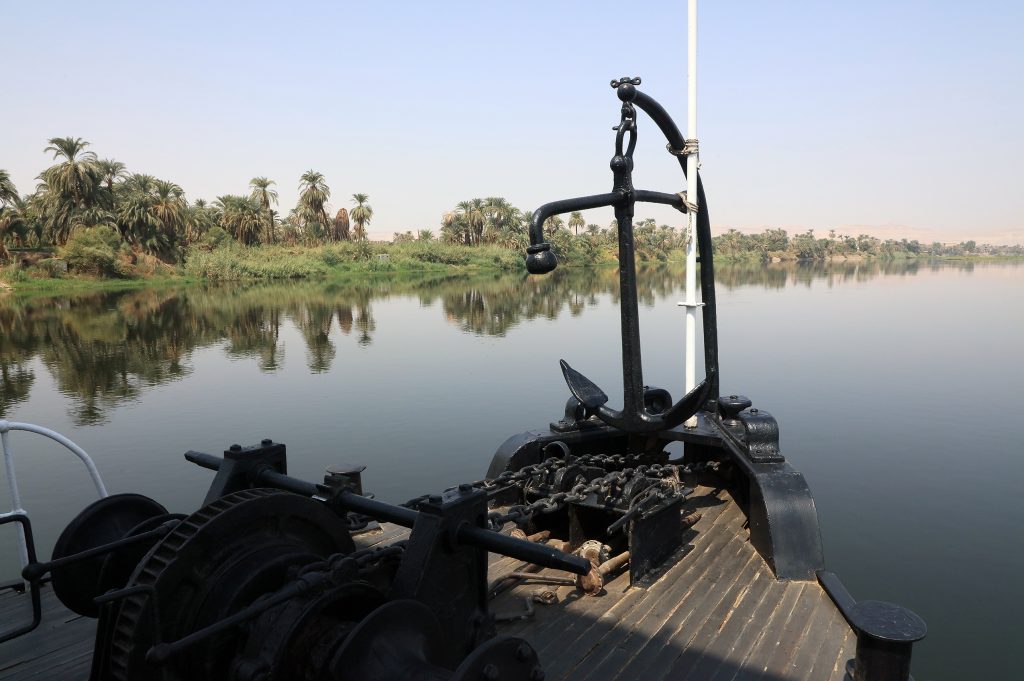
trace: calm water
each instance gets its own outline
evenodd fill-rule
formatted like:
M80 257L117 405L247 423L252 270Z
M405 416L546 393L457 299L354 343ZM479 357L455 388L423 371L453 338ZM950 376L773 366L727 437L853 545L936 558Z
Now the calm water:
M327 465L340 461L368 463L365 485L392 502L482 476L494 449L511 434L558 419L567 394L556 361L564 357L613 395L620 389L616 272L561 270L546 278L494 277L375 282L356 286L309 283L181 288L54 298L0 298L0 417L39 423L66 433L93 455L111 492L137 491L152 496L176 512L196 509L213 475L182 460L187 448L217 453L234 442L252 443L267 436L288 444L290 473L316 480ZM1017 423L1022 381L1020 350L1024 345L1024 266L1017 264L919 264L720 268L719 303L723 391L744 393L781 421L783 453L809 480L818 506L829 568L839 573L855 597L900 601L928 620L930 635L917 649L914 675L919 679L1020 678L1019 665L1010 663L1023 596L1024 454ZM33 435L12 434L24 502L32 515L44 556L64 524L92 498L87 477L77 461ZM679 396L682 379L681 272L645 272L641 287L645 378ZM14 577L13 531L4 527L0 539L0 580Z

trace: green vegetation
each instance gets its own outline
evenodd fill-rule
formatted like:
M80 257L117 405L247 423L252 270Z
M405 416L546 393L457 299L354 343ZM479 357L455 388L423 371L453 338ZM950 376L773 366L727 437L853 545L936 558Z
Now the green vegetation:
M351 209L341 208L330 218L331 190L323 174L312 169L300 175L298 204L283 219L278 212L276 181L262 176L250 179L247 194L226 194L209 203L201 198L189 204L180 185L145 174L129 172L123 163L97 157L84 139L52 137L45 149L55 163L40 173L34 193L21 197L6 171L0 169L0 281L23 287L55 279L94 280L187 277L199 279L283 279L467 268L521 270L533 211L516 208L502 197L473 198L461 202L441 216L437 237L430 227L396 233L391 243L368 242L367 230L375 215L366 193L351 194ZM1021 247L978 246L974 242L923 245L915 241L884 241L865 235L816 237L812 231L790 237L783 229L768 229L760 234L744 234L733 230L714 238L714 251L722 260L826 260L834 258L897 258L927 256L1023 255ZM545 234L561 263L582 266L616 262L617 227L586 224L581 212L574 212L566 220L556 215L545 222ZM634 223L635 249L640 263L662 263L683 257L684 233L649 219Z
M816 238L812 229L792 237L783 229L767 229L759 234L745 234L731 228L727 233L712 238L715 257L721 260L788 261L825 261L835 259L875 258L892 259L927 257L984 257L1003 256L1018 257L1024 255L1024 246L1005 246L979 245L974 241L922 244L915 240L883 240L864 234L855 237L839 234L831 229L827 238Z

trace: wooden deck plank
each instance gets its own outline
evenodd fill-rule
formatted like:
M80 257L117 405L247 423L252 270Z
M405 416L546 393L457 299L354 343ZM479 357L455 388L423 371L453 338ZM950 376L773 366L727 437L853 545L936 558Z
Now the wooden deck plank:
M558 670L575 668L573 678L590 680L620 669L657 631L658 625L664 621L663 617L652 614L656 609L671 604L670 599L662 590L650 587L641 602L636 603L625 614L606 620L606 630L585 635L580 641L586 646L581 650L559 649L559 659L552 666L554 678L559 678ZM697 593L694 589L682 586L696 584L711 578L707 573L714 572L715 560L695 560L689 565L687 570L664 575L670 586L679 586L682 596ZM708 543L706 553L721 553L730 547L730 538L722 533ZM675 602L681 606L685 598ZM645 626L651 628L649 632L645 630Z
M558 632L558 638L570 642L584 634L591 624L602 618L620 617L636 602L644 598L648 591L644 588L629 588L628 575L622 574L606 585L606 593L596 598L584 597L575 594L567 599L566 607L549 619L543 616L535 626L523 625L520 629L540 644L549 640L554 632ZM687 530L687 536L693 537L678 555L668 560L676 562L668 571L685 569L695 551L700 551L706 541L704 529L716 522L724 504L719 504L704 515L698 525ZM586 622L579 617L597 613ZM662 578L673 579L666 573Z
M631 618L634 607L642 607L641 616L660 601L661 584L685 585L686 581L680 579L680 575L686 574L695 566L699 571L707 567L699 559L726 545L729 539L728 534L711 532L722 515L720 508L701 519L699 524L708 523L704 528L690 528L698 535L678 558L671 558L677 562L651 584L643 588L629 588L628 575L623 574L606 587L607 593L597 597L584 597L584 603L575 609L568 608L546 628L542 627L533 632L523 627L532 643L539 644L542 663L546 663L550 650L556 649L560 660L571 661L573 655L587 655L603 637L611 631L623 631L621 623ZM714 543L717 537L720 543Z
M815 660L821 655L828 655L827 649L836 649L839 655L842 651L841 645L837 645L836 638L828 639L826 634L836 618L842 622L842 617L826 593L819 587L813 595L817 602L816 610L812 615L815 623L806 633L797 650L792 663L793 669L802 670L810 670Z
M706 549L692 556L692 569L677 577L670 573L657 583L652 591L651 608L646 611L642 620L630 626L627 638L608 654L608 659L598 665L621 669L627 662L630 669L643 667L647 658L654 654L672 630L663 628L673 617L690 612L708 597L709 590L699 586L715 583L729 564L733 564L743 552L743 543L735 535L736 518L732 517L735 510L727 506L705 533L709 543Z
M777 644L780 631L785 627L798 603L806 585L804 582L790 582L785 584L785 592L779 606L766 623L761 635L751 648L750 652L738 668L733 678L739 681L754 681L760 677L767 663Z
M664 678L673 665L688 649L695 636L729 595L746 586L742 581L748 581L761 564L760 558L746 550L746 546L734 538L733 543L740 544L741 550L733 559L743 565L739 573L735 572L735 565L725 575L721 583L695 584L695 588L707 591L691 608L676 610L663 624L659 634L644 643L643 650L628 664L628 674L646 674L651 678Z
M830 679L832 681L844 681L848 678L845 673L848 661L853 659L855 654L856 638L856 632L851 628L847 628L846 633L839 647L839 654L837 655Z
M762 681L783 678L788 679L800 677L794 675L790 665L798 644L806 635L813 622L812 615L821 601L815 597L815 591L819 588L817 583L806 583L801 593L801 597L795 606L789 620L779 633L778 641L774 650L767 661L761 676Z
M763 634L765 623L770 620L772 613L779 609L786 591L785 584L774 580L771 574L768 574L769 583L766 591L746 618L746 622L732 636L727 649L718 661L718 667L707 676L707 681L724 681L733 677L742 666L754 645ZM723 633L722 640L728 640Z
M745 590L735 598L730 608L708 641L700 649L684 679L698 679L705 681L720 668L737 641L740 634L749 623L755 612L774 601L767 597L776 582L765 570L758 570Z
M381 523L379 530L358 534L352 537L357 549L369 548L407 538L411 530L407 528L389 523Z
M22 679L41 679L45 678L75 680L88 679L96 620L79 616L64 607L49 587L44 587L41 595L42 621L39 627L30 633L0 645L0 681L18 681ZM0 594L0 611L4 629L31 621L31 603L29 595L9 590Z
M825 642L818 654L813 660L808 674L808 678L823 679L830 679L835 678L836 667L839 671L838 678L842 680L845 658L852 657L852 648L847 648L846 635L853 633L848 624L836 610L834 618L830 616L824 636ZM844 655L844 651L850 649L850 655Z

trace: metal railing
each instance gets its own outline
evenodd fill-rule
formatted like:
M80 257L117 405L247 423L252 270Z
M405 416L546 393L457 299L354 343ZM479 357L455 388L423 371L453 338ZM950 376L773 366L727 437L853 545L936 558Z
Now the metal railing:
M8 435L10 431L22 431L38 434L57 442L75 454L84 464L101 499L109 495L92 459L82 448L66 437L52 430L33 424L0 420L0 450L3 456L5 473L11 504L11 511L0 513L0 525L9 522L15 518L28 520L28 513L22 506L15 470L13 454ZM29 526L26 522L18 522L19 556L22 570L30 563L29 546L30 538L26 540L25 528Z

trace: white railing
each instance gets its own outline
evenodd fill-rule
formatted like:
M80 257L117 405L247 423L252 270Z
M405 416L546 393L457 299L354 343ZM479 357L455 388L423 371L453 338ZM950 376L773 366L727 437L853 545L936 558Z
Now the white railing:
M101 498L108 496L107 490L93 461L83 449L66 437L52 430L33 424L0 420L0 449L3 455L5 472L11 504L11 511L0 513L0 519L17 515L28 518L28 513L22 506L15 471L13 455L8 436L10 431L24 431L44 436L59 443L76 455L84 464ZM28 565L29 558L23 526L18 524L19 552L22 568Z

